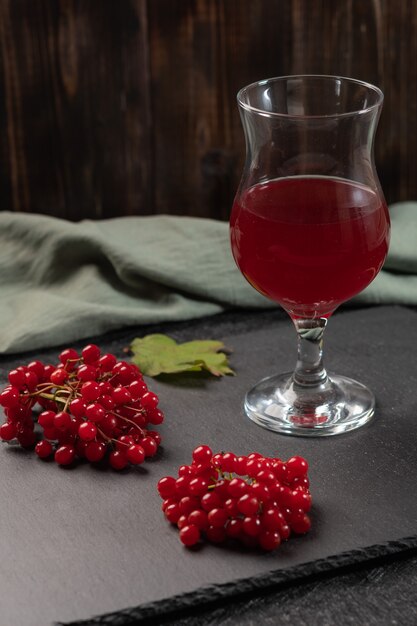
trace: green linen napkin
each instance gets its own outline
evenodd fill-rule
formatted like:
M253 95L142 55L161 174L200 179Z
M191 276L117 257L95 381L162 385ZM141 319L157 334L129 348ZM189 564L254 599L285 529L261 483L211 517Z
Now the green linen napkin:
M12 353L64 344L114 329L145 323L190 319L217 313L233 307L264 308L276 306L248 285L234 264L229 247L227 223L201 218L158 216L146 217L125 217L99 221L69 222L55 218L39 215L2 212L0 216L0 353ZM417 304L417 203L402 203L391 207L393 230L390 254L384 270L365 292L356 298L356 302Z

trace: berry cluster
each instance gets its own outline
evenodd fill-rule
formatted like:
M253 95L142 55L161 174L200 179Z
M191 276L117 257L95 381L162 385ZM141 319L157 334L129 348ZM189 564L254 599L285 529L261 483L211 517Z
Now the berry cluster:
M311 507L311 498L307 474L308 464L302 457L294 456L285 462L277 458L264 457L255 452L247 456L237 456L232 452L213 454L209 446L201 445L194 450L192 464L179 467L178 478L167 476L158 481L158 490L163 502L162 509L168 521L177 525L181 542L187 546L193 546L204 536L211 542L220 543L229 538L237 539L251 547L259 546L265 550L272 551L290 537L291 531L297 534L304 534L310 529L311 523L307 513Z
M34 406L38 403L43 411L36 417L43 436L34 449L42 460L54 454L55 461L61 465L70 465L77 456L92 462L101 461L107 453L110 465L119 471L129 464L139 465L147 458L155 455L161 440L159 433L148 429L148 424L157 425L162 423L164 416L158 405L158 396L149 391L137 366L117 359L110 353L101 355L100 349L91 343L79 354L73 349L66 349L59 355L60 365L54 366L35 361L10 371L8 375L9 384L0 395L0 404L4 409L6 421L0 428L0 438L6 442L18 441L22 447L31 447L36 443Z

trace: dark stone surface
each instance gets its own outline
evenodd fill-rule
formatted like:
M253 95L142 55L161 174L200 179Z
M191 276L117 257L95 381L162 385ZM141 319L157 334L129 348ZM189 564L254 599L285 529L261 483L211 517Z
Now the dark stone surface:
M280 585L278 589L257 592L235 600L211 605L201 606L192 610L179 612L158 618L158 624L169 626L256 626L401 626L417 624L417 551L405 552L392 559L388 557L359 566L344 568L321 575L316 575L289 583ZM142 625L155 623L155 620L142 620Z
M187 613L157 617L159 623L186 624L249 624L253 623L304 624L392 624L413 623L416 607L416 556L410 553L400 569L395 562L364 567L357 573L345 572L335 578L324 571L415 547L417 532L417 504L410 494L415 493L417 458L413 361L417 330L415 313L397 306L336 314L328 330L327 367L358 378L373 387L378 399L377 418L367 427L339 437L313 440L280 436L255 426L242 416L241 403L244 391L259 378L274 371L291 369L294 362L295 337L288 321L280 322L273 313L227 314L209 320L166 326L162 329L179 339L225 337L227 345L233 349L232 363L239 375L220 381L191 377L173 382L152 381L168 417L161 430L166 445L162 455L143 469L120 475L83 465L66 471L17 450L0 450L0 499L8 504L0 512L2 619L13 626L82 620L87 624L133 624L158 613L187 608ZM208 546L197 552L186 551L159 511L160 502L155 493L155 482L190 457L193 446L205 441L217 449L229 448L244 453L255 450L284 457L300 452L310 460L314 507L312 532L306 537L291 541L274 554L266 555ZM126 331L103 338L100 345L119 354L135 333ZM2 375L22 358L1 358ZM140 604L138 611L113 612ZM211 607L206 603L223 598L221 606ZM390 600L389 579L397 591ZM45 357L55 359L57 351L51 349ZM97 619L88 619L100 613L113 614ZM408 594L408 606L399 600ZM403 582L402 572L413 585Z

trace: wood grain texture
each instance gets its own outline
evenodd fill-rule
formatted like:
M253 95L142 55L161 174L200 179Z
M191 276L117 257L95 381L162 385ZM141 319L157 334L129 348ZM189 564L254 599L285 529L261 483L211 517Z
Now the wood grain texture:
M385 104L376 141L377 168L389 202L417 197L417 2L409 0L188 0L0 0L0 209L40 212L76 220L130 214L172 213L227 219L244 160L244 141L235 99L238 88L260 78L293 73L328 73L352 76L378 84L385 91Z
M1 208L22 211L36 211L73 219L135 213L150 202L150 116L146 5L140 0L116 3L111 0L0 0L1 49L0 84L4 100L0 109L2 136L0 194Z
M150 5L149 22L151 26L151 70L154 88L155 177L157 188L155 211L160 212L170 210L204 216L228 218L231 201L240 176L244 154L244 141L236 104L236 93L240 87L261 77L284 72L285 60L290 53L289 38L290 2L267 3L256 0L249 2L238 0L219 1L215 0L154 0Z

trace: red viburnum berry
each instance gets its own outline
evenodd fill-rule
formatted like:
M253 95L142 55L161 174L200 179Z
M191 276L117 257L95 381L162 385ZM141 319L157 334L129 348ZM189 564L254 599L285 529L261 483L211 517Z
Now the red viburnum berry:
M115 355L104 353L93 343L78 351L70 347L61 351L58 364L45 364L37 359L15 368L8 373L8 384L0 393L0 403L6 419L0 427L0 439L29 449L35 447L35 453L41 458L54 457L59 465L69 465L78 457L93 463L103 460L116 470L142 464L147 458L155 456L162 439L154 427L162 423L165 414L158 408L159 397L149 390L138 367L123 360L118 361ZM39 428L34 433L34 426L37 421Z
M179 529L181 542L187 546L192 546L204 539L214 543L221 543L227 539L242 542L245 546L270 551L277 549L282 542L290 538L291 533L304 534L310 529L311 521L307 513L312 505L307 474L308 464L302 457L291 457L287 463L278 458L264 457L259 453L253 453L247 456L238 456L231 452L213 454L209 446L201 445L193 451L191 464L179 466L178 477L168 476L159 479L158 490L164 502L162 508L167 519Z

